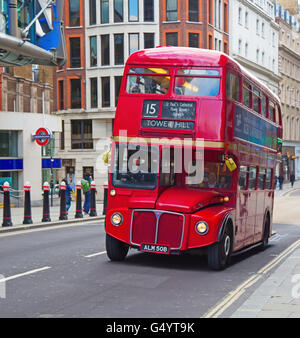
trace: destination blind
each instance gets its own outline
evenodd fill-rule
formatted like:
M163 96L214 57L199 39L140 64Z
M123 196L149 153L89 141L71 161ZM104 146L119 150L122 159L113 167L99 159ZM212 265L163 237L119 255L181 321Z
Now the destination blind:
M196 106L196 102L188 101L167 101L149 100L145 100L143 106L142 117L143 115L141 126L145 128L159 128L166 129L189 130L193 130L195 123L193 122L195 119ZM161 119L159 119L159 114L161 106ZM184 121L177 121L182 120Z

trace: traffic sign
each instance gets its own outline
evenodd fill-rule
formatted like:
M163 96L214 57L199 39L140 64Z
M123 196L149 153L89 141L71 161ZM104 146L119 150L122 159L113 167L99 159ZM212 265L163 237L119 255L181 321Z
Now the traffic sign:
M42 127L38 129L33 136L33 138L36 142L37 144L41 146L46 146L49 142L51 138L52 140L52 132L47 128Z

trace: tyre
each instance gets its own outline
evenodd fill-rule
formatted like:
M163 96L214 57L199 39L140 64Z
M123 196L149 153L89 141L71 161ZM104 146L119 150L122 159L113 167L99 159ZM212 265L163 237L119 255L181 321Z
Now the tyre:
M107 255L111 261L123 261L125 258L128 252L129 248L130 247L126 244L107 234L106 235L106 247Z
M208 264L211 269L216 270L223 270L229 263L232 250L233 246L233 237L231 229L227 224L226 227L222 237L219 242L215 243L208 248Z
M265 218L264 222L262 242L260 246L259 245L259 249L263 251L264 250L268 247L269 236L270 226L270 218L268 214Z

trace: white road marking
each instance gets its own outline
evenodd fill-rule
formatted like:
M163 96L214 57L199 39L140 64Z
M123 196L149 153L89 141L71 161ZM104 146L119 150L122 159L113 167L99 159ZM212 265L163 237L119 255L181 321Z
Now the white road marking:
M254 284L261 278L265 275L273 268L283 259L293 251L300 245L300 239L290 246L270 262L260 269L257 273L253 275L247 280L241 284L234 290L230 292L226 297L213 308L203 315L202 318L217 318L227 309L238 299L245 293L246 289Z
M47 266L41 268L32 270L22 273L8 277L0 279L0 283L6 282L10 280L16 279L21 277L29 275L46 270L51 269L51 267Z
M86 258L89 258L101 255L106 254L106 251L101 251L103 252L99 252L87 255L83 256Z

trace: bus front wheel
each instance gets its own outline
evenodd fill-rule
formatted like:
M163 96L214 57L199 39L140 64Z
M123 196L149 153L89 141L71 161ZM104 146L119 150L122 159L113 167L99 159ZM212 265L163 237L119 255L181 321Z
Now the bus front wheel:
M227 225L225 230L220 240L216 243L215 243L208 248L208 266L214 270L223 270L226 266L229 263L233 245L233 237L231 228Z
M107 255L111 261L123 261L128 253L129 247L128 245L111 236L107 234L106 235L106 247Z

